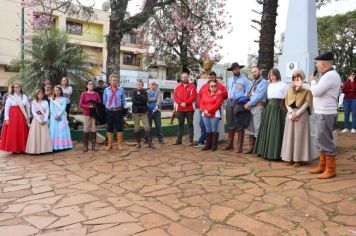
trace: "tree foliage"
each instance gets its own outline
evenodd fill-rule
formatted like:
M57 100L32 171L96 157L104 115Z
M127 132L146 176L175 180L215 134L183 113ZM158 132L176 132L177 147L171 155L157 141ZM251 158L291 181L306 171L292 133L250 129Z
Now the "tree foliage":
M35 32L25 50L24 70L22 71L16 76L9 81L20 80L25 91L31 94L37 89L41 88L45 80L49 79L53 85L58 85L63 76L68 76L72 84L76 85L77 84L83 85L84 80L90 77L89 69L86 63L86 56L79 45L68 45L68 41L65 32L50 31L41 31ZM17 60L12 63L13 66L17 66L23 61Z
M176 0L145 0L141 11L135 15L127 17L126 12L127 14L129 0L110 0L111 13L110 18L109 34L107 37L107 47L108 51L106 63L106 68L107 80L110 74L115 73L120 76L120 45L124 34L132 30L137 28L146 22L149 18L157 10L161 8L174 2Z
M356 10L341 15L329 16L318 18L317 25L318 23L318 32L319 52L332 51L335 55L335 62L336 68L341 74L346 75L350 72L351 68L356 68L356 55L355 51L356 47Z
M217 40L222 39L222 30L231 30L231 27L227 20L229 16L225 9L226 0L178 0L173 3L164 7L160 10L155 12L152 16L146 27L148 30L148 42L151 47L149 52L156 59L178 64L182 70L193 69L197 69L201 65L203 60L209 57L216 61L220 59L219 50L221 47L217 44Z

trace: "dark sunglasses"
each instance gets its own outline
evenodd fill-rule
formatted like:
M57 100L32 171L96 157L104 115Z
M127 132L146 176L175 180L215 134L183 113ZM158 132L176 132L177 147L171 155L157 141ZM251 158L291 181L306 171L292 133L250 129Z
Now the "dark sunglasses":
M293 79L300 77L299 75L295 76L292 76L292 80Z

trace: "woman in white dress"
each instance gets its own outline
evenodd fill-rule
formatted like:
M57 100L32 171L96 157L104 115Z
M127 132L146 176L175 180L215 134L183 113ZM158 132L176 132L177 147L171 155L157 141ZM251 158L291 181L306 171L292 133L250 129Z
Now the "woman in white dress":
M43 99L44 95L42 90L37 90L35 93L35 100L31 102L31 110L33 118L30 128L28 139L26 147L26 153L32 154L36 154L47 153L52 152L52 148L48 125L49 106L47 101Z

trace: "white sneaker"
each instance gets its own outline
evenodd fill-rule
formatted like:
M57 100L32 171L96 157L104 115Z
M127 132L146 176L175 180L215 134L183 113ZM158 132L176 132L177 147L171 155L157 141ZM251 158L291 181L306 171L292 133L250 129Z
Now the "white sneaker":
M354 134L356 133L356 129L351 129L351 133Z
M350 132L350 130L346 128L341 131L342 134L346 134L346 133Z

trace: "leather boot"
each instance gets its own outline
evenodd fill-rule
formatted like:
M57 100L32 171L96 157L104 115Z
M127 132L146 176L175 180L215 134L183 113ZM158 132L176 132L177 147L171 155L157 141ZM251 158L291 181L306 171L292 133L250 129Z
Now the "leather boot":
M319 165L315 168L309 171L309 173L314 174L319 174L324 172L326 168L326 155L324 153L320 152L319 161Z
M141 136L140 132L135 132L135 136L137 145L136 146L137 148L141 148Z
M118 150L120 150L120 151L125 149L123 141L123 132L117 132L117 138L118 146Z
M234 138L235 134L235 130L229 130L228 133L228 137L227 146L223 149L224 151L227 150L233 150L234 147L233 146Z
M212 151L216 151L217 149L218 142L219 136L219 132L213 132L212 135L212 142L211 149Z
M336 161L335 156L330 156L326 155L326 169L322 174L317 177L320 179L328 179L336 176Z
M241 130L237 132L238 134L238 138L235 152L238 153L242 153L243 151L244 135L244 130Z
M88 145L89 133L84 132L83 135L83 141L84 145L83 148L83 152L88 152Z
M92 132L92 138L91 136L92 140L92 150L94 151L98 151L97 142L96 144L97 133L96 132Z
M145 131L145 135L147 138L147 143L149 148L154 148L153 145L152 140L152 136L151 131Z
M212 145L212 133L210 132L208 133L206 133L206 139L204 147L203 146L202 151L205 151L211 149Z
M254 147L256 138L255 139L254 135L249 135L249 148L247 152L244 153L247 154L252 154L253 152Z
M113 132L107 132L108 144L105 150L108 151L110 151L112 148L113 138L113 134L114 136Z

